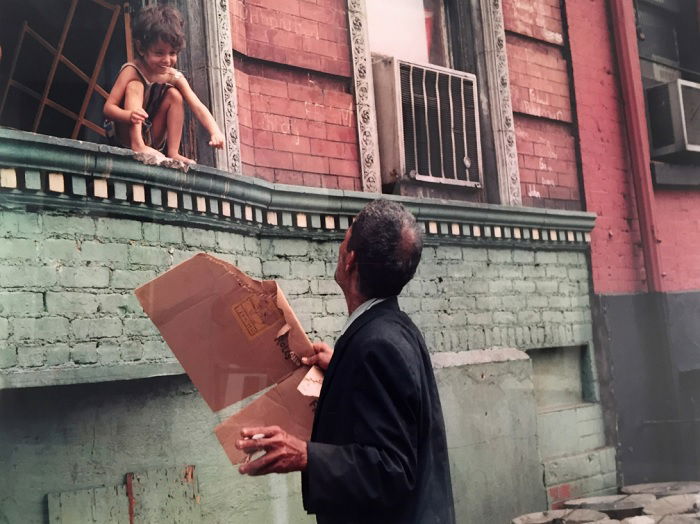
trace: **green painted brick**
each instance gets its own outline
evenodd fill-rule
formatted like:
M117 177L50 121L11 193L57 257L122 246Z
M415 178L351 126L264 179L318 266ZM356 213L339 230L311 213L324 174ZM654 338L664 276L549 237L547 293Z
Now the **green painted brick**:
M95 364L98 360L98 355L96 343L93 342L77 343L71 348L70 357L71 361L77 364Z
M43 228L44 232L50 234L54 233L63 236L70 236L81 235L94 236L96 231L95 219L86 217L77 217L58 215L43 215Z
M216 244L219 249L225 252L239 253L244 251L244 244L243 237L237 234L226 232L216 232Z
M586 260L582 260L580 254L573 252L560 252L556 253L557 263L564 265L568 265L570 266L584 264Z
M465 247L463 250L463 260L473 262L481 261L484 262L488 261L488 254L487 250L478 248L474 248Z
M510 264L513 260L513 256L511 251L506 249L489 249L487 252L489 262L493 264Z
M98 218L96 222L96 233L98 238L103 239L113 239L140 240L143 238L142 229L142 222L134 220L106 218Z
M326 298L324 301L325 305L325 309L326 313L333 315L340 315L347 314L347 304L344 298ZM407 308L407 300L402 300L401 302L403 311L409 312L416 311L416 309L411 309L409 305ZM416 303L419 301L415 301Z
M0 212L0 236L17 236L19 230L18 221L20 215L16 213L4 212Z
M262 262L262 273L265 278L286 277L291 277L291 267L289 261L285 260L274 260L272 261L266 261Z
M558 262L557 253L551 252L540 251L535 253L535 260L537 264L554 264Z
M497 311L493 313L493 321L498 324L516 324L516 315L511 312L501 311Z
M111 276L111 287L118 289L126 289L133 290L156 277L156 271L152 270L113 270Z
M262 266L260 258L254 256L242 255L235 258L237 262L235 265L242 271L256 278L262 273Z
M111 342L97 344L96 349L96 361L102 364L114 364L119 362L121 358L121 345Z
M159 333L150 319L130 319L128 318L123 320L124 332L127 336L138 335L155 335Z
M37 255L37 243L35 240L25 239L5 239L0 242L0 259L5 259L9 260L16 259L35 259Z
M88 261L105 262L110 263L111 266L122 267L126 265L127 259L127 250L128 246L125 244L109 243L105 243L97 241L86 241L81 244L81 258Z
M0 314L11 316L28 316L26 315L39 316L44 311L43 298L43 294L39 293L23 292L17 291L15 292L0 292Z
M214 231L195 228L183 228L183 235L184 243L190 246L194 246L202 248L214 248L216 245L216 237Z
M68 336L68 319L57 317L43 317L41 318L16 318L12 320L13 333L12 337L16 340L22 340L26 339L50 341L59 341L66 340Z
M144 342L142 346L143 350L142 358L149 360L166 360L174 358L172 353L166 343L161 339L152 339Z
M46 346L45 359L45 366L55 366L64 364L70 361L70 345L63 343L61 344L51 344Z
M16 346L4 344L0 346L0 369L4 369L11 368L17 366L18 361L17 350Z
M102 313L121 313L126 311L127 309L126 303L129 295L127 294L106 293L108 294L100 294L94 295L97 305L96 310Z
M143 344L140 342L128 342L121 345L121 359L125 361L132 361L139 360L143 357L144 351Z
M39 257L44 260L61 260L66 261L74 259L79 254L78 243L73 239L55 239L51 238L42 241L39 248Z
M40 346L27 346L19 348L17 357L18 357L17 365L21 367L39 367L44 365L46 360L46 346L42 345Z
M326 295L341 295L342 291L334 279L326 279L320 278L311 280L310 285L311 291L313 294Z
M39 266L35 267L23 265L18 266L0 266L0 287L24 287L29 288L38 287L43 288L54 285L57 279L56 268L49 266Z
M273 251L276 256L295 256L293 257L305 256L310 252L310 245L309 241L300 239L277 239L273 244Z
M64 267L59 270L58 275L59 283L68 288L104 288L109 285L110 271L107 267Z
M309 297L293 297L289 302L295 312L321 314L323 311L323 301L321 298Z
M244 236L243 239L243 247L245 252L250 253L260 253L260 243L258 237Z
M162 247L153 247L137 245L132 245L128 247L128 259L132 264L141 265L146 265L166 267L170 265L171 261L171 257L167 249Z
M329 315L325 316L318 316L313 319L312 324L313 330L320 334L323 336L329 336L338 333L344 325L346 321L346 317L342 316L332 316Z
M106 318L78 319L71 321L71 329L73 334L76 338L81 340L93 338L103 338L120 336L123 332L123 328L121 319L112 317Z
M6 340L9 336L9 330L10 326L9 322L7 318L0 318L0 340ZM2 346L0 346L0 354L2 351Z
M535 258L535 254L533 251L525 250L513 250L513 262L520 264L530 264L534 263Z
M310 284L309 280L301 279L276 279L277 283L282 289L286 296L294 295L298 295L308 293L310 288Z
M462 260L463 256L462 249L460 246L443 246L440 250L440 258L444 260Z
M59 292L46 292L46 301L47 311L51 314L56 314L64 316L71 315L86 315L95 313L98 308L98 295L90 293L70 292L63 291Z
M316 278L329 276L324 262L316 261L295 261L297 260L291 262L291 271L293 275L303 278Z
M496 294L501 294L509 292L513 289L513 284L512 280L492 280L488 284L489 293Z

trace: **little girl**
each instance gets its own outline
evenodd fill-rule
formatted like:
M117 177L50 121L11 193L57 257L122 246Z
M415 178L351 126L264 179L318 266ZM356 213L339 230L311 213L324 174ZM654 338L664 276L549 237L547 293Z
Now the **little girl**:
M152 154L160 161L164 158L160 151L165 144L166 156L189 164L195 162L179 154L184 118L184 101L188 104L198 121L206 128L210 135L209 146L223 148L224 137L210 112L197 97L180 71L174 69L177 59L177 54L185 45L183 16L174 7L166 5L153 5L142 9L135 20L133 34L136 59L123 65L104 106L105 126L109 137L118 145L129 147L136 152Z

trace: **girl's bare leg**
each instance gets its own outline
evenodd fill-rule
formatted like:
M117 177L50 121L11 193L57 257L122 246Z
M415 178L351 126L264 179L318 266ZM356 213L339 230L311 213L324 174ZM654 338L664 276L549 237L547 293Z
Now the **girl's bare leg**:
M128 142L133 150L138 153L145 153L153 155L160 159L164 158L162 154L153 148L146 145L143 140L141 123L134 124L130 123L128 126ZM144 87L140 81L132 81L127 86L125 91L124 106L125 110L132 111L143 107Z
M181 142L184 123L184 102L181 94L176 88L170 87L164 95L164 98L158 111L152 121L153 125L152 129L154 140L158 144L164 135L167 140L166 152L168 157L188 163L193 163L195 161L179 154L179 150Z

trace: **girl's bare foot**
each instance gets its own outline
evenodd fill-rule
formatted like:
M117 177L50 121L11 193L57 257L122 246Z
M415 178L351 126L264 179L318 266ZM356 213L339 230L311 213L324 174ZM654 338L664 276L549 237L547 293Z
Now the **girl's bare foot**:
M154 156L157 162L162 162L166 158L164 154L157 150L151 147L144 145L143 147L139 147L139 146L132 148L135 153L140 153L146 155Z
M176 154L169 157L173 159L173 160L177 160L184 163L188 164L192 164L196 163L195 160L186 157L181 155L177 152Z

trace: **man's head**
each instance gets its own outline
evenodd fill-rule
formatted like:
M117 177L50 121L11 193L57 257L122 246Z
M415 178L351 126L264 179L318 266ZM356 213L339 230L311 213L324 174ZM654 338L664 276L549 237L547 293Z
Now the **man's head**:
M370 203L358 214L341 245L336 273L336 279L346 293L347 280L352 272L356 272L359 293L366 299L373 298L381 298L398 295L402 289L412 278L420 261L423 241L422 234L413 215L400 204L380 198Z

